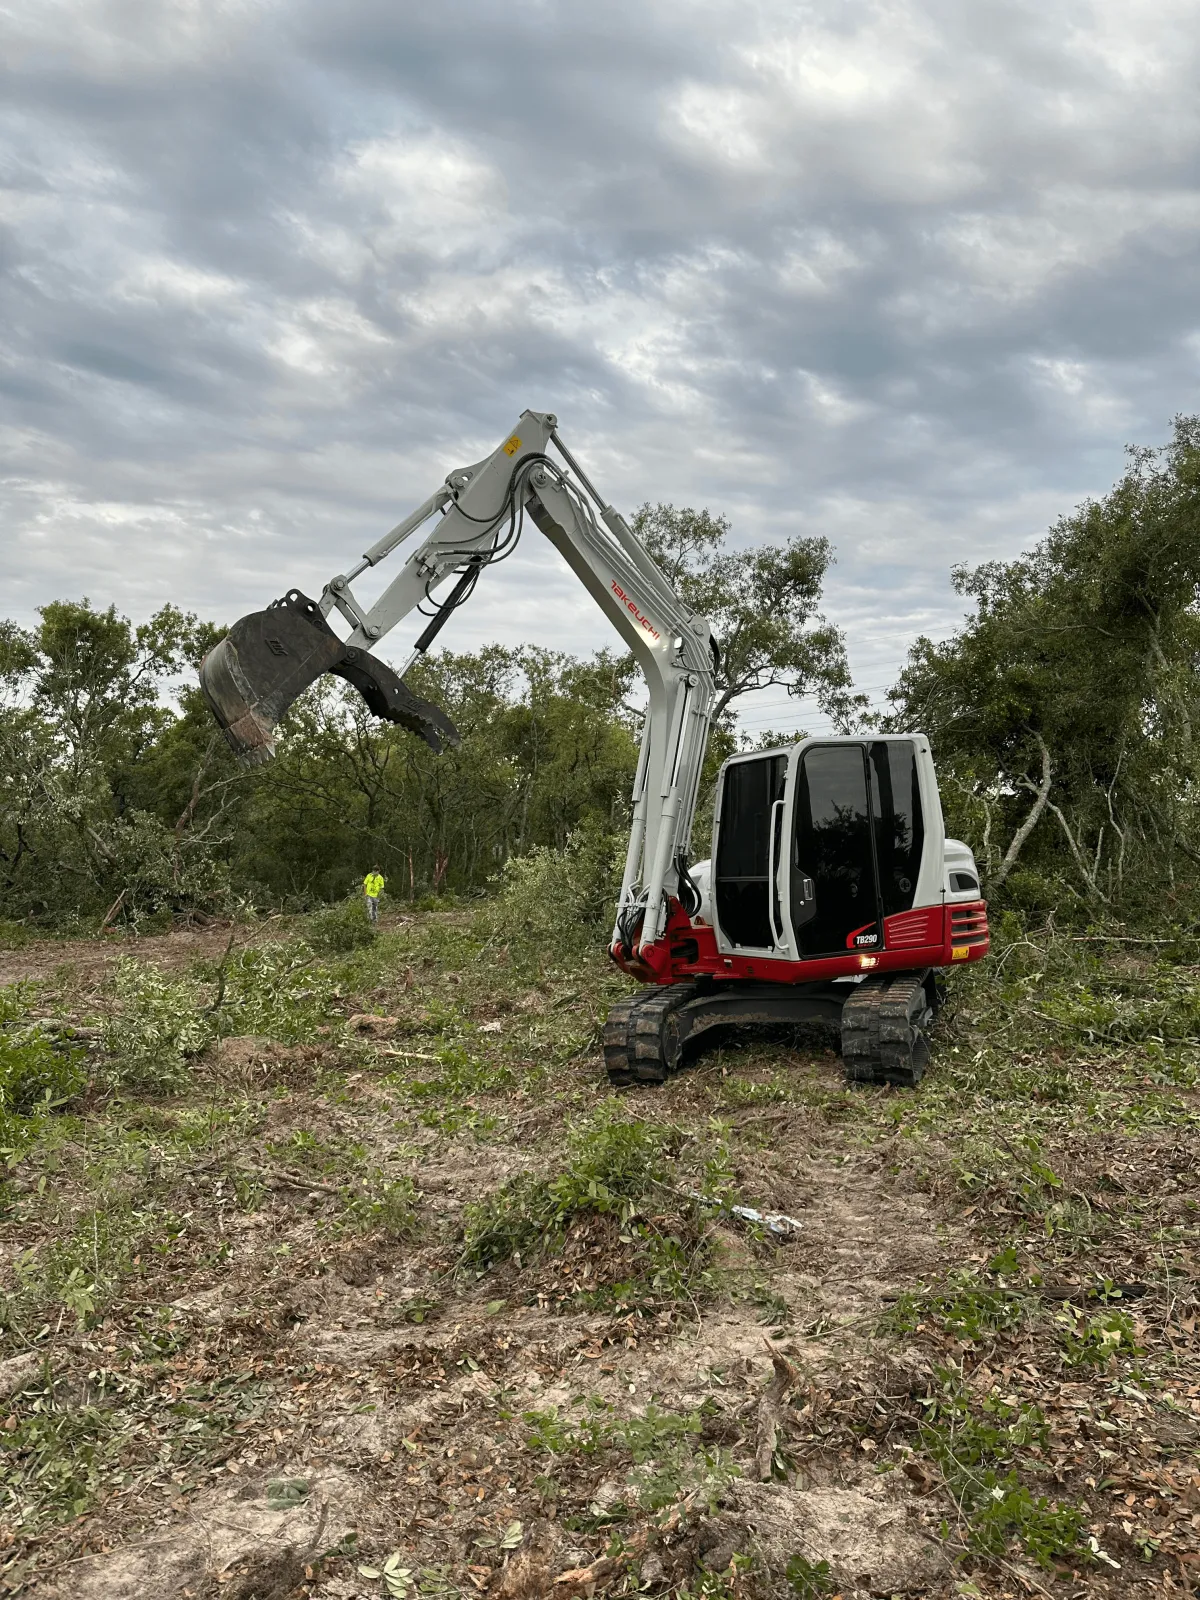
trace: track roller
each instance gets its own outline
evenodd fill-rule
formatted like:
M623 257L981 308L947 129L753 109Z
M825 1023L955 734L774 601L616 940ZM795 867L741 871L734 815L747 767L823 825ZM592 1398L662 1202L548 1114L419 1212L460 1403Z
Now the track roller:
M936 1010L938 997L932 973L906 973L868 978L858 985L843 1006L841 1024L842 1054L847 1081L914 1087L921 1081L930 1056L928 1032Z

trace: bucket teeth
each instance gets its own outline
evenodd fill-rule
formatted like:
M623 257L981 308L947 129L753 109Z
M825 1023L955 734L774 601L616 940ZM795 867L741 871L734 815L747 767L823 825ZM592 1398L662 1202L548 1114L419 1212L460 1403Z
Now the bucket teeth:
M420 735L436 751L460 741L453 723L439 707L414 695L393 670L366 651L344 644L332 630L314 602L295 590L267 609L241 618L203 660L198 673L202 690L233 751L245 765L261 764L274 756L276 726L299 695L327 671L342 677L359 691L372 713Z

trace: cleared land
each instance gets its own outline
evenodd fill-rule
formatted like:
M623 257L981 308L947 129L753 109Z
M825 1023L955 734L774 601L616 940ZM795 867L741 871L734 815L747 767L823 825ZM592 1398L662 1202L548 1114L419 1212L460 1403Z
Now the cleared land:
M1192 948L1016 937L979 971L958 975L928 1080L917 1092L846 1091L836 1055L824 1039L726 1040L661 1090L610 1096L598 1056L599 1023L624 983L597 955L539 971L480 914L434 912L394 919L368 944L349 913L145 939L35 945L1 953L0 1080L6 1098L0 1413L0 1593L85 1597L562 1596L641 1591L705 1596L1191 1594L1200 1583L1200 1354L1197 1292L1200 955ZM733 1212L735 1204L796 1219L780 1233Z

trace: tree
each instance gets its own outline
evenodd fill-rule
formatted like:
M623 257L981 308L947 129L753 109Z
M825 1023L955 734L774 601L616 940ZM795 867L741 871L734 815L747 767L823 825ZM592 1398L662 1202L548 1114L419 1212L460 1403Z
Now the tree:
M144 911L217 893L210 856L129 798L147 754L175 719L163 696L169 681L194 660L217 631L169 605L136 629L112 607L98 612L86 601L52 603L41 609L39 627L26 631L5 623L0 635L0 860L4 865L0 902L7 915L95 912L116 894L132 909Z
M766 687L785 687L792 697L814 694L822 710L844 729L866 701L853 693L843 636L818 613L822 583L832 556L826 539L794 536L785 543L730 550L724 548L732 527L724 516L668 504L644 505L636 512L632 526L682 598L709 619L721 653L714 718L716 722L740 696Z
M1033 850L1039 866L1086 902L1109 906L1125 900L1133 883L1143 892L1172 879L1179 859L1200 862L1195 796L1198 773L1193 732L1200 709L1196 674L1200 659L1200 418L1178 418L1169 444L1160 450L1133 449L1128 470L1108 495L1061 519L1034 550L1019 560L955 572L956 587L974 603L974 613L952 639L941 645L919 640L892 695L895 725L922 726L934 740L936 757L977 818L992 892L1002 887Z

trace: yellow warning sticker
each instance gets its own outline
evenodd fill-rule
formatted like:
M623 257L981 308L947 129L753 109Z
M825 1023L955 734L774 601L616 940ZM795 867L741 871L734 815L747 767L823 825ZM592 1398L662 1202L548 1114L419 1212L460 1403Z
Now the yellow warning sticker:
M520 449L522 441L519 437L514 435L506 443L503 448L506 454L511 457Z
M969 946L956 946L952 947L952 960L958 960L967 959L969 954Z

